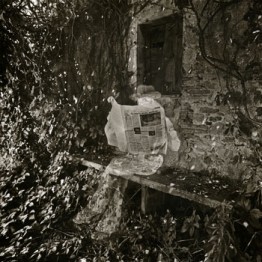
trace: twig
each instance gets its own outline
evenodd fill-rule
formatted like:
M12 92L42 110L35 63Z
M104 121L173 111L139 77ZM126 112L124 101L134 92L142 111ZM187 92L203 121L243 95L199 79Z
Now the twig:
M129 237L125 238L123 241L122 240L118 246L119 249L122 245L123 244L131 238Z
M244 248L244 253L250 245L257 233L256 231L252 236L245 249Z
M139 188L129 199L126 203L127 204L136 196L139 191L141 191L141 188Z
M194 255L203 251L203 249L198 249L200 250L196 250L196 251L191 254Z
M192 238L190 239L178 240L177 243L180 243L196 240Z
M201 19L192 0L190 0L191 8L195 15L197 20L197 24L199 31L199 45L200 51L204 60L209 64L216 69L221 71L228 75L230 75L241 82L241 87L243 95L246 99L247 95L247 92L244 78L238 70L236 65L232 68L232 62L236 61L237 50L232 61L226 61L226 59L222 60L207 54L206 49L205 32L210 24L214 19L216 15L227 7L231 5L236 4L242 0L233 0L229 2L222 2L218 1L219 6L208 19L208 20L202 28L201 23ZM249 111L247 104L245 99L244 106L243 104L246 117L252 122L255 126L260 127L262 123L256 119L252 118ZM206 4L202 10L201 14L202 16L205 9L206 9L211 0L207 0ZM225 43L224 51L225 53L226 45Z
M69 237L73 237L74 235L75 234L70 234L65 232L58 229L57 229L50 227L48 228L55 231L56 231Z

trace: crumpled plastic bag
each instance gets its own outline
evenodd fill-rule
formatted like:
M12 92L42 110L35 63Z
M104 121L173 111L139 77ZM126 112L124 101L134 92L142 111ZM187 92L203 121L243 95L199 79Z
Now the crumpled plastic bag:
M138 98L137 103L139 105L131 106L118 104L112 96L107 100L112 103L112 108L108 116L108 121L105 127L105 131L109 145L118 147L120 151L136 154L142 153L149 154L157 154L159 153L166 154L167 146L173 151L178 151L180 146L180 141L171 121L165 117L165 113L163 107L157 102L153 98L147 97Z
M168 138L168 148L172 151L178 151L180 147L181 143L180 139L178 137L177 133L174 129L172 122L166 116L166 126Z

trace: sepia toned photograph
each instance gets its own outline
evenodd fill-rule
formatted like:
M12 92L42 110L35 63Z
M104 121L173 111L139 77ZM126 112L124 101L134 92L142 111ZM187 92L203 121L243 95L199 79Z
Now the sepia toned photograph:
M0 0L0 262L218 262L262 262L262 0Z

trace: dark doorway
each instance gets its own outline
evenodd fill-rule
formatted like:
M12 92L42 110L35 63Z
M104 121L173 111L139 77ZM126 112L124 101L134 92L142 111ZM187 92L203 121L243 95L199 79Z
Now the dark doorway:
M181 91L182 69L182 53L183 49L182 44L183 20L181 15L173 15L148 22L149 23L140 24L138 28L138 50L137 54L138 70L137 74L138 78L138 84L154 85L155 89L163 94L179 94Z

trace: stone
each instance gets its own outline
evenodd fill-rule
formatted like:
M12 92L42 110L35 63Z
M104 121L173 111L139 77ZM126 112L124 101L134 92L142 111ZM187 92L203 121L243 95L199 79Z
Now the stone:
M101 174L98 188L96 192L92 195L88 205L84 208L74 217L73 222L76 224L85 224L96 223L95 228L95 234L91 237L95 238L101 236L108 236L117 231L120 223L122 213L122 209L124 198L124 193L127 187L127 181L121 180L111 176L105 171Z
M203 113L209 113L207 114L215 113L219 112L219 109L211 107L202 107L201 109L200 107L200 112Z
M226 143L231 143L235 141L235 137L231 136L225 136L222 141Z
M220 116L212 116L208 117L207 121L212 122L217 122L222 121L223 118Z
M215 89L216 85L215 84L216 82L211 81L207 80L209 81L204 81L203 83L204 87L208 89L209 90Z
M248 139L247 139L243 137L239 137L235 139L235 145L238 146L246 146L248 142Z
M205 114L198 113L194 113L193 116L193 124L196 125L204 124L205 120L206 119Z
M256 113L258 117L261 117L262 115L262 107L258 107L256 110Z
M186 89L185 91L189 93L191 95L201 95L205 96L210 94L210 90L203 88L195 86L196 87L191 88L191 87Z
M194 132L194 129L191 128L187 126L188 127L183 126L185 127L181 127L180 131L181 129L181 133L186 134L192 134L193 136Z
M174 124L175 128L179 128L179 135L181 135L181 142L188 145L179 149L179 164L182 167L189 169L194 165L194 168L198 168L215 169L223 175L226 175L236 177L239 169L234 170L234 164L227 169L227 164L233 157L237 151L246 157L246 153L242 152L244 148L250 148L250 144L240 138L236 141L234 136L229 133L225 135L226 125L236 120L228 104L221 99L220 103L216 104L216 98L218 94L223 98L226 93L226 80L225 75L206 63L200 53L197 32L197 21L195 16L191 10L185 9L185 16L183 28L183 59L182 63L183 67L182 92L181 96L175 98L170 96L175 105L173 108L167 101L167 106L164 106L166 113ZM246 82L247 90L252 89L252 100L248 106L252 119L262 120L262 105L260 99L262 88L262 82L261 77L254 76L253 80ZM166 9L162 14L158 12L158 7L153 7L145 10L139 15L141 20L134 22L134 28L137 28L137 24L144 23L146 19L152 20L164 16L168 15ZM252 136L253 142L262 141L262 133L257 134ZM240 85L237 80L231 79L230 88L236 88ZM132 53L134 62L136 59L136 52ZM136 72L137 67L131 70ZM175 158L171 157L170 163ZM198 166L197 162L203 163ZM136 33L133 38L136 40ZM175 106L178 102L179 106ZM165 1L161 0L162 4Z
M224 135L225 128L225 124L221 122L216 122L218 123L213 123L210 128L209 130L210 134L215 135Z
M209 129L209 127L205 125L192 125L192 130L193 128L195 132L200 133L207 133Z
M206 158L205 156L203 161L206 165L210 166L212 163L213 162L211 157L210 156L206 156Z

